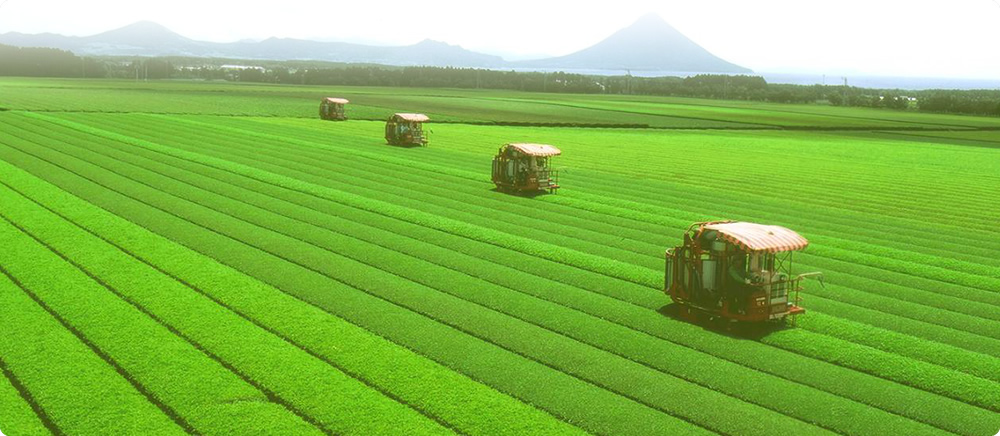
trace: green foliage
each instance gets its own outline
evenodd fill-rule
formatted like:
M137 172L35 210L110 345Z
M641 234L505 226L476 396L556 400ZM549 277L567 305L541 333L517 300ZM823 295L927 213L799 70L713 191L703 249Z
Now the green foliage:
M47 429L41 418L33 409L31 405L14 384L19 382L13 380L11 375L4 366L0 368L3 376L0 380L0 410L4 411L0 415L0 432L11 435L48 435L52 432Z
M285 340L320 356L357 378L409 402L413 407L444 418L465 432L497 434L531 431L537 433L572 433L572 428L531 407L490 389L351 324L286 295L235 270L230 269L67 194L11 167L3 167L4 180L17 189L31 192L32 201L72 218L71 222L111 243L135 258L154 265L204 293L219 304L260 325L266 325ZM499 413L495 419L485 421L473 419L488 413ZM22 208L31 206L10 202ZM42 210L37 216L49 215Z
M67 51L50 48L30 47L16 47L0 44L0 59L4 59L0 66L0 76L58 77L80 77L103 78L107 73L104 63L91 58L84 58L78 57Z
M1000 102L998 98L1000 92L983 90L959 92L939 91L929 92L919 100L919 110L931 112L958 113L982 115L1000 116Z
M322 97L339 96L352 100L346 109L351 120L384 120L395 112L422 112L432 117L431 131L436 123L467 123L491 125L546 125L558 127L645 127L691 129L756 129L851 130L874 129L897 130L941 129L958 130L1000 126L1000 118L930 114L911 111L887 111L870 108L746 101L723 101L691 98L630 95L581 95L488 90L360 87L356 86L314 86L183 81L85 80L50 80L3 78L0 82L4 89L0 108L46 112L77 112L187 114L316 118L318 105ZM587 134L585 130L574 135Z
M857 132L703 131L435 125L429 148L403 149L384 145L377 122L328 123L308 118L181 115L181 97L212 93L270 116L315 109L309 88L233 85L151 84L129 90L81 81L74 93L149 96L159 109L130 97L121 102L147 114L0 112L0 193L3 239L25 249L0 255L0 265L34 289L137 388L137 402L157 402L206 434L225 433L235 421L211 407L236 391L299 414L240 421L251 427L305 419L335 433L426 433L773 434L776 427L798 434L991 434L1000 416L1000 342L995 254L1000 248L996 151L987 132L933 132L893 135ZM723 331L674 319L661 289L664 248L674 245L689 223L721 217L784 224L805 234L813 245L795 258L795 271L820 270L827 274L826 287L809 281L797 328ZM453 120L498 121L530 109L552 120L690 120L715 126L756 123L787 127L924 128L935 126L986 127L992 119L809 106L778 106L758 103L711 105L704 101L548 95L541 99L487 92L423 90L395 95L379 89L354 89L349 97L364 109L431 106ZM508 141L548 142L561 148L561 193L531 198L495 193L489 180L489 155ZM45 406L42 397L71 402L80 391L61 392L51 376L37 377L10 345L0 355L30 397L0 385L0 405L11 402L29 428L35 400L54 420L69 409ZM45 107L30 94L48 82L23 81L10 94L22 109ZM207 97L190 99L189 112L228 113ZM134 357L140 347L168 365L159 370ZM96 327L106 318L125 334L116 337ZM53 285L58 279L70 284L80 298ZM166 383L182 372L192 375L181 383ZM101 404L93 409L108 412L117 403Z
M5 203L33 211L31 215L20 215L18 220L52 244L50 249L71 259L86 261L91 270L76 271L68 266L49 265L42 257L57 258L40 246L29 252L30 243L19 243L27 250L11 262L13 274L34 267L49 274L26 277L25 284L38 282L39 292L56 293L55 281L77 298L84 298L91 305L84 315L94 317L92 322L105 324L107 340L95 334L94 341L120 362L121 367L164 402L165 406L185 416L195 430L203 433L262 432L273 434L322 434L319 430L289 413L286 407L313 417L326 431L372 433L384 433L388 422L403 432L431 433L444 431L433 423L292 346L233 314L227 313L210 300L193 293L171 278L163 275L36 207L18 205L13 198L5 198ZM89 273L123 296L128 305L89 280L84 273ZM356 402L329 400L329 392L338 392ZM298 374L300 378L283 377L286 371ZM58 310L64 306L57 301L52 306ZM141 313L127 305L143 308ZM206 353L217 362L207 361ZM53 280L46 288L45 278ZM75 308L67 301L68 310ZM155 326L153 320L164 325Z
M54 428L67 434L88 434L98 430L122 434L188 434L177 424L96 353L94 348L54 318L4 272L0 277L0 304L4 309L4 322L0 324L0 350L5 376L15 378L27 391L36 405L44 412ZM7 409L3 414L6 426ZM5 221L1 226L10 227ZM91 413L98 409L102 413Z

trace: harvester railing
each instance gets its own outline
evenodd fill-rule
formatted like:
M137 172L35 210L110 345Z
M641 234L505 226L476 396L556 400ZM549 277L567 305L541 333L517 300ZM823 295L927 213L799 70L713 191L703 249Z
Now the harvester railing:
M537 171L537 179L540 186L542 186L543 180L545 184L544 187L549 188L549 192L551 193L555 192L555 189L552 189L552 186L558 186L558 171L549 169L541 169Z

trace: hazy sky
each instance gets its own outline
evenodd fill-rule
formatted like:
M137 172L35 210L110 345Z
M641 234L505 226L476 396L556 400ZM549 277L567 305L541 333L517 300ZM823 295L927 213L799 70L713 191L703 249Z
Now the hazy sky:
M144 0L78 0L74 1L8 0L0 9L0 33L15 31L27 33L49 32L81 36L97 33L142 20L155 21L189 38L221 42L279 37L401 45L429 38L512 59L566 54L587 47L632 22L645 13L653 11L705 48L724 59L760 72L796 72L944 77L1000 78L1000 0L845 0L839 1L747 0L618 0L597 2L554 0L453 1L449 0L312 1Z

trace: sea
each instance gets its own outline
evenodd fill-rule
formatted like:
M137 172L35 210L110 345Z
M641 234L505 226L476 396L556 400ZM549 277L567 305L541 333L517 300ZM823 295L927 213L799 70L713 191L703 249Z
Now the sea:
M994 90L1000 90L1000 76L995 79L950 78L930 77L902 77L867 75L780 73L762 72L764 73L749 73L745 75L754 75L763 77L768 83L804 85L824 84L829 85L843 85L846 79L848 86L865 88L911 90L944 89L967 90L979 89ZM622 70L551 69L513 69L517 71L552 72L561 71L568 73L591 75L616 76L626 75L630 71ZM665 76L686 77L702 74L720 74L718 73L703 73L664 71L631 71L632 76L643 77L660 77Z

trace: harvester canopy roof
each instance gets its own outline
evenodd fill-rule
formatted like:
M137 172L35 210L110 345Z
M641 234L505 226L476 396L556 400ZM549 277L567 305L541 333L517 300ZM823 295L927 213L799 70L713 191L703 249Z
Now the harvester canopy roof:
M785 227L744 222L722 222L720 223L710 223L703 226L704 229L717 231L721 238L748 251L754 252L761 251L773 253L777 252L801 250L808 246L808 240L791 230Z
M348 104L349 100L342 98L329 97L325 99L325 100L330 103L339 104Z
M430 120L430 118L424 114L410 113L397 113L392 116L401 120L413 122L425 122Z
M561 154L561 151L557 148L553 146L545 144L521 143L511 143L507 145L529 156L543 157L556 156Z

